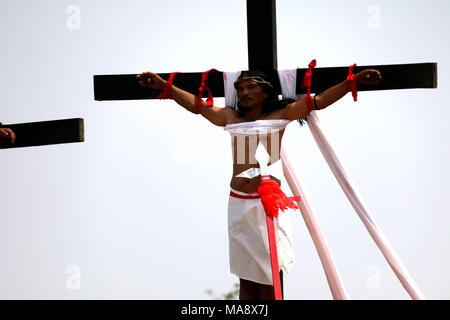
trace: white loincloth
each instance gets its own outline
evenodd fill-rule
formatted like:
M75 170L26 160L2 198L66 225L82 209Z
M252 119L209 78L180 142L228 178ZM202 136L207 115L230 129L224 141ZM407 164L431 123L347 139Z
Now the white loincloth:
M260 199L241 199L230 195L228 206L228 223L229 245L230 271L240 278L263 284L273 285L266 219L266 215ZM286 274L290 271L294 262L294 256L291 225L291 214L297 212L290 209L279 213L279 218L275 220L275 225L277 237L277 244L279 268ZM231 189L231 191L239 195L246 196L257 196L257 193L250 194L241 192Z

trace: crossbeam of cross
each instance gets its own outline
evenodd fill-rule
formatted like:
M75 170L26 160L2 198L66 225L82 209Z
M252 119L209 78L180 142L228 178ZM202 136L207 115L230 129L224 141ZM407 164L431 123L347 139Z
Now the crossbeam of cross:
M247 27L248 49L248 64L250 70L262 70L268 75L276 90L281 93L280 84L276 70L278 66L276 34L276 7L275 0L247 0ZM377 87L358 86L358 91L388 90L398 89L437 88L437 63L412 63L410 64L374 65L366 66L356 66L354 72L356 73L364 69L378 69L384 78ZM159 93L149 88L139 86L136 80L136 74L119 74L115 75L94 75L94 99L99 101L104 100L120 100L155 99ZM313 68L312 75L311 93L320 93L346 78L348 74L348 67L331 67L327 68ZM197 94L202 77L201 72L177 74L174 80L174 85L193 94ZM215 97L224 97L223 73L219 72L211 72L206 83ZM306 89L302 89L301 82L308 68L297 69L297 93L306 93ZM168 80L170 73L161 73L161 78Z
M4 124L0 126L0 128L9 128L16 134L16 140L13 145L10 139L1 138L0 145L0 149L15 148L49 145L67 143L84 142L84 120L81 118L73 118L71 119L67 119L46 121L11 124Z
M365 86L362 85L358 86L358 91L365 91L424 88L437 88L437 63L413 63L411 64L377 65L365 66L357 66L354 70L355 73L365 69L376 69L381 72L383 79L377 87ZM94 98L99 101L106 100L125 100L156 99L160 92L149 88L139 86L136 79L136 74L120 74L116 75L94 75ZM312 71L312 78L311 93L319 93L334 85L347 77L348 73L348 67L330 67L328 68L314 68ZM195 73L179 73L174 79L174 85L186 91L196 95L202 78L202 72ZM211 71L206 83L215 97L224 97L224 92L223 73ZM296 93L300 94L306 93L306 89L302 89L301 82L308 68L297 69L297 86ZM281 94L281 89L279 80L276 70L271 70L268 74L271 81L278 93ZM169 78L170 73L161 73L160 76L166 80Z

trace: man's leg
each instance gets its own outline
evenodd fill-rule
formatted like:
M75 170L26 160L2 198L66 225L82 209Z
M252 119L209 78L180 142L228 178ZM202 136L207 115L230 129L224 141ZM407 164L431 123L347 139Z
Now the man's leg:
M273 300L275 299L273 286L254 282L248 280L240 279L240 289L239 300ZM284 297L283 288L283 274L280 270L280 279L281 285L282 297Z
M259 284L248 280L242 279L240 279L240 283L239 300L258 300L259 298L258 286Z
M274 294L274 290L273 286L270 285L258 284L259 298L257 299L262 300L274 300L275 298Z
M275 299L274 288L273 286L269 285L258 284L259 286L259 299L262 300L273 300ZM284 299L283 284L283 272L284 271L280 270L280 277L281 291L282 299Z

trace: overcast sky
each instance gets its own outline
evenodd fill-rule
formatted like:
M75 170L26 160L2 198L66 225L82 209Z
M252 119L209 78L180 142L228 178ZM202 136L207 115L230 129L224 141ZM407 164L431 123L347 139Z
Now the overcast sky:
M0 2L0 121L6 124L72 118L85 118L85 142L79 143L5 150L0 150L0 299L208 299L207 288L217 295L230 291L238 279L228 271L227 205L232 169L230 135L201 117L187 112L172 101L94 101L93 75L153 72L196 72L214 68L224 71L247 70L246 8L243 0L213 1L117 1L4 0ZM450 4L447 0L421 1L277 1L278 68L306 67L313 58L317 59L318 67L438 62L438 88L360 93L356 104L349 95L320 113L324 127L337 152L365 198L374 218L427 299L449 299L450 228L449 72ZM306 127L294 122L288 126L283 141L322 228L350 299L410 299L336 182ZM296 264L285 280L285 299L332 299L323 269L301 215L293 219ZM223 107L224 100L217 97L215 104Z

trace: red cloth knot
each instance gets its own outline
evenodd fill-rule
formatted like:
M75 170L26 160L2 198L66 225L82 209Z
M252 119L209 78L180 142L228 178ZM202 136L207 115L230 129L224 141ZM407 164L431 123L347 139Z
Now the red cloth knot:
M310 96L311 91L312 71L312 69L316 67L316 59L314 59L309 63L308 68L309 68L306 72L303 79L302 86L303 90L305 87L307 90L307 95L306 102L309 113L315 109L312 107L311 98L311 94Z
M270 176L262 176L260 184L257 191L261 198L262 203L266 213L266 215L278 218L279 210L283 211L289 208L294 209L298 209L298 207L294 201L300 201L300 196L294 197L287 197L275 181L270 179Z
M179 72L172 72L169 77L168 81L167 81L165 86L163 90L157 97L157 98L162 99L171 99L171 90L174 78L176 74L181 73Z
M357 101L357 88L355 76L353 73L353 69L356 67L356 63L349 67L349 74L347 78L349 91L351 90L354 101Z

